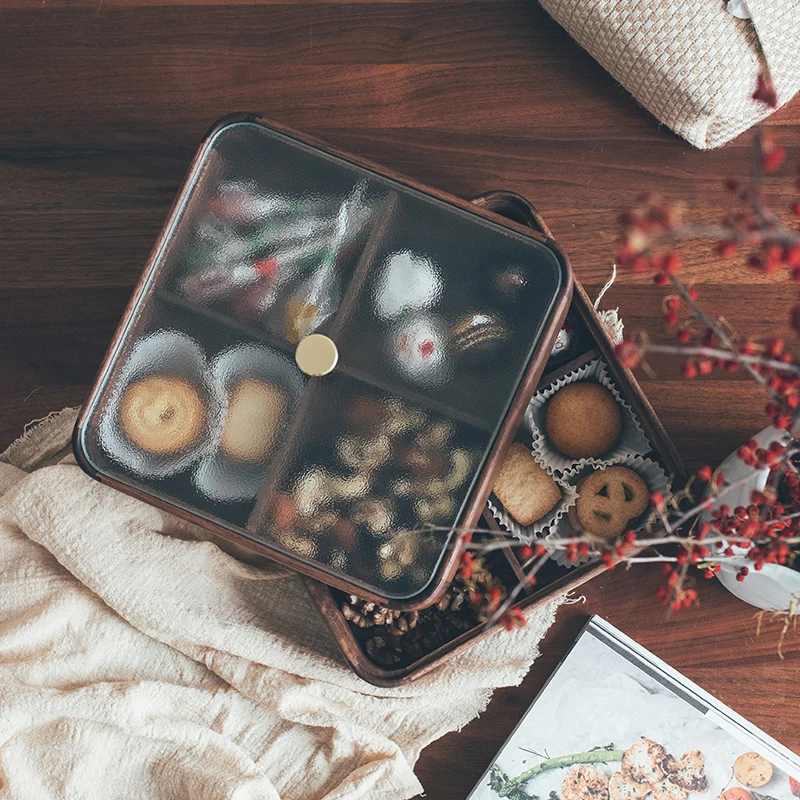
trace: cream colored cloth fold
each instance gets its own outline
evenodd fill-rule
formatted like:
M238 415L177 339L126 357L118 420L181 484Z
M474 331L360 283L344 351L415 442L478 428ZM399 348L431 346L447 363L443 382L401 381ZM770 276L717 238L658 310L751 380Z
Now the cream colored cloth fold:
M787 103L800 88L800 5L794 0L746 0L752 20L737 19L727 11L725 0L539 0L551 16L653 115L695 146L705 149L723 145L771 113L765 105L752 99L758 73L768 64L780 105Z
M494 687L519 683L538 653L538 643L554 619L558 600L531 617L527 626L512 635L498 629L429 676L397 689L378 689L361 681L345 664L298 576L276 565L263 568L242 564L207 541L195 541L193 527L88 479L69 457L54 465L67 442L76 413L66 410L42 423L0 457L0 797L4 800L139 800L251 800L388 800L410 798L422 789L412 770L421 749L447 732L462 728L487 705Z

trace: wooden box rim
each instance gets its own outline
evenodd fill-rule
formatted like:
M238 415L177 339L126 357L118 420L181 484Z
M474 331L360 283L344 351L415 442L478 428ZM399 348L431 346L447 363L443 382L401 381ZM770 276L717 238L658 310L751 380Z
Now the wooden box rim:
M224 540L289 567L310 577L347 592L402 610L424 608L436 602L446 590L457 570L466 532L477 526L504 454L511 442L552 349L572 298L573 276L567 257L544 226L530 225L524 217L515 218L494 213L491 198L487 195L470 202L427 186L397 173L280 125L265 122L261 116L248 113L237 113L221 118L205 134L143 271L128 303L74 428L72 443L76 462L94 479L202 527ZM414 596L400 600L387 598L325 571L222 524L215 519L196 510L155 496L151 492L96 470L83 449L83 433L98 396L157 265L158 259L177 215L191 187L189 177L194 175L213 137L226 127L241 123L258 124L304 144L318 149L376 174L504 227L546 246L556 255L563 272L563 284L557 297L536 351L514 395L509 409L495 438L462 517L456 524L461 530L447 551L427 587Z

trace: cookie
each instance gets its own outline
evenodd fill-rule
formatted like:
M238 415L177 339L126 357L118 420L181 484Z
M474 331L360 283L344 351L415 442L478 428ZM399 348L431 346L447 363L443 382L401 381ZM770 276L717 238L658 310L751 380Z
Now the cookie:
M172 455L184 450L198 439L202 430L206 414L205 407L195 387L187 381L178 378L162 376L150 376L132 384L125 390L120 404L119 417L123 430L132 443L143 450L160 455Z
M275 443L286 413L286 393L269 383L254 379L248 378L238 383L230 394L228 410L220 441L220 449L225 455L234 460L251 463L259 463L265 459Z
M561 490L553 478L541 467L535 461L528 448L518 442L514 442L509 449L496 480L493 491L506 510L520 525L527 526L542 518L554 508L562 498Z
M613 466L596 470L577 483L578 498L575 505L570 511L570 519L589 535L601 540L612 539L622 534L628 527L630 522L641 515L649 505L650 495L645 481L634 471L622 466Z
M750 752L739 756L735 761L733 767L734 776L738 782L750 788L759 788L764 786L771 780L773 773L773 766L766 758L755 752Z
M688 796L688 792L684 789L665 777L665 778L655 782L651 785L651 789L654 800L687 800Z
M709 786L705 772L705 762L703 753L697 750L693 750L683 754L680 760L676 760L669 756L663 765L669 779L673 783L681 787L690 793L695 792L705 792Z
M621 409L610 391L602 385L589 381L570 383L556 392L549 400L545 414L545 432L553 447L565 455L574 458L586 458L597 457L612 450L620 438L622 425Z

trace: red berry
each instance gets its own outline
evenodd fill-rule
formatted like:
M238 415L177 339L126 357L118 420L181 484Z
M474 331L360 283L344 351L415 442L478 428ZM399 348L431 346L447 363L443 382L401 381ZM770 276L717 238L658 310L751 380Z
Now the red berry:
M622 365L630 369L636 368L639 364L644 354L643 349L634 341L626 340L615 346L615 353Z
M761 102L773 109L777 107L777 94L769 76L763 73L759 73L757 77L757 86L751 98Z
M784 344L782 339L775 337L770 337L765 344L765 351L768 356L775 358L780 355L783 350Z
M679 256L675 253L671 253L666 256L664 264L664 272L670 275L674 274L680 271L681 267L681 261Z
M656 508L660 508L664 506L664 502L663 495L659 492L653 492L651 495L651 501Z
M623 539L626 545L631 546L636 542L636 532L632 530L629 530L625 532Z
M712 469L708 466L703 466L698 470L697 475L698 479L702 481L707 482L711 480L712 474Z
M762 154L762 169L766 172L772 172L778 169L785 159L786 153L785 149L776 145L769 151Z
M736 244L729 241L722 241L717 246L716 251L722 258L730 258L736 255Z

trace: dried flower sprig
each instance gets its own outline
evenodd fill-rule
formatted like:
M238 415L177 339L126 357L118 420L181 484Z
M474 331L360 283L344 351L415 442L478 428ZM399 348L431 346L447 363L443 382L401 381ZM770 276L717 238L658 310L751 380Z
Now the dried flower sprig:
M600 542L580 529L570 537L530 541L519 541L527 579L532 584L546 560L560 550L572 562L588 555L602 560L610 569L620 564L661 563L666 579L657 594L673 611L690 605L698 599L689 568L696 567L705 578L714 577L727 559L744 558L751 564L738 569L737 578L744 581L752 568L758 572L765 564L794 565L800 555L800 364L781 338L771 337L760 343L739 335L725 319L712 317L701 307L696 287L682 279L682 260L676 248L685 241L710 240L715 255L726 260L744 251L750 268L767 273L785 270L800 284L800 232L786 226L768 203L763 186L763 177L782 166L786 154L769 131L761 129L754 134L753 158L747 183L728 179L724 185L744 206L717 226L687 221L684 207L649 194L619 217L618 265L633 272L652 272L655 284L671 289L662 304L664 322L675 338L675 344L655 343L641 333L620 343L615 353L626 367L648 366L648 354L665 353L683 358L682 375L688 379L722 370L746 372L765 389L768 400L764 410L774 426L788 432L787 440L762 447L754 440L741 445L737 454L751 469L770 471L765 489L752 492L748 505L730 508L724 497L752 480L752 475L732 483L706 465L697 471L685 488L667 501L656 493L651 498L653 513L641 530L628 530L615 542ZM778 102L769 75L761 75L753 98L773 108ZM511 592L494 614L503 620L519 593ZM789 314L791 327L800 334L800 303L796 302ZM507 540L469 545L479 550L508 544ZM790 213L800 217L800 198L791 205Z
M642 333L627 339L615 348L618 359L625 367L649 369L647 356L658 352L682 358L682 374L687 380L716 371L746 372L767 392L766 414L774 426L786 432L785 441L774 441L765 448L753 439L738 448L738 457L754 471L766 470L769 476L763 490L752 491L747 505L731 506L723 501L752 480L752 473L735 482L703 465L672 498L651 494L652 511L645 524L613 541L600 541L581 529L568 536L539 539L478 529L468 531L457 581L467 587L465 596L482 621L502 624L509 630L525 624L525 617L515 603L526 586L535 585L539 571L558 552L570 563L587 557L602 561L609 568L645 563L661 563L665 579L656 596L672 611L687 607L698 601L693 574L713 578L728 559L746 559L750 565L738 567L737 580L745 580L752 569L759 572L767 563L800 568L800 363L782 339L773 336L760 343L739 334L725 319L710 316L700 305L697 288L682 279L682 260L676 248L685 241L710 241L716 255L725 260L745 252L750 267L767 274L785 271L800 284L800 231L789 228L767 202L762 178L782 167L786 154L768 130L755 131L751 168L748 181L725 180L725 187L742 203L742 210L715 225L686 221L684 207L651 194L640 198L634 207L620 215L617 265L632 272L651 272L656 285L671 289L661 302L664 321L676 342L658 344ZM513 546L521 559L524 580L513 587L501 587L492 580L475 580L476 569L484 570L482 556L492 550ZM774 109L778 98L768 74L760 75L752 98ZM790 605L780 642L800 614L796 597ZM789 311L790 326L800 334L800 300ZM515 792L520 788L500 773L492 778ZM428 532L450 536L452 529L431 527ZM800 218L799 198L788 209ZM486 534L473 540L472 533Z

